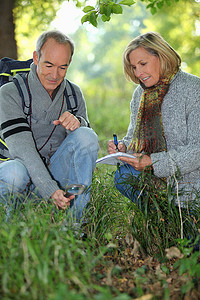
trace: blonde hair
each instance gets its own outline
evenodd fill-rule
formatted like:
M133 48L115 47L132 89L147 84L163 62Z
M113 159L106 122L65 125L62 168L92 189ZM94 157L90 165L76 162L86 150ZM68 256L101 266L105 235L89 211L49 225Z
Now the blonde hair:
M127 80L139 83L139 79L135 76L134 71L130 62L129 58L129 54L134 50L140 47L144 48L147 51L152 55L159 57L160 63L160 77L164 77L173 73L178 70L181 64L181 59L177 52L165 41L159 33L153 32L148 32L144 34L137 37L130 42L127 46L124 52L123 57L124 73Z

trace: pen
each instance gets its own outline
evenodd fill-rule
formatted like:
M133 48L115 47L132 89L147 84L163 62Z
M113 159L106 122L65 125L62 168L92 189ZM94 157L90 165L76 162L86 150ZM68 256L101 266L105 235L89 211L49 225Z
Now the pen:
M113 134L114 139L114 143L116 147L116 150L119 151L118 146L117 135L115 134Z

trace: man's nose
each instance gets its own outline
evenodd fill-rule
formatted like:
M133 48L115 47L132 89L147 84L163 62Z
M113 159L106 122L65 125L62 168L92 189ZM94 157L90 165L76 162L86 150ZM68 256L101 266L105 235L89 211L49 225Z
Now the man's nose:
M51 75L53 79L56 79L58 76L58 69L56 68L52 68L51 71Z

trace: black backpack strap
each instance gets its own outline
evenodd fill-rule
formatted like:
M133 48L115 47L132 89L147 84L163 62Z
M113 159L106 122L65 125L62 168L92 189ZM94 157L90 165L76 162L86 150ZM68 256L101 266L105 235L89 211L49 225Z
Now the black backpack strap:
M19 93L22 100L22 107L25 114L25 115L29 116L31 112L30 109L31 111L31 103L32 99L30 94L28 93L29 95L29 101L28 105L26 104L23 92L18 79L15 77L14 76L13 81L15 84L17 88ZM23 80L28 92L28 88L27 80L26 78L27 74L21 73L22 74L18 74Z
M72 84L67 80L66 80L67 82L68 90L67 92L67 88L65 88L64 93L66 100L67 104L67 108L72 114L76 115L78 108L78 102L76 93L74 88Z

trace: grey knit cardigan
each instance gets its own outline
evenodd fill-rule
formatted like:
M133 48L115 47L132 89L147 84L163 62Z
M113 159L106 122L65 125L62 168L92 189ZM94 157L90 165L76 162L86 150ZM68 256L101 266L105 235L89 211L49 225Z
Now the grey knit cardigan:
M29 127L30 119L26 120L26 116L22 107L22 100L16 87L13 82L3 85L0 90L0 125L2 130L0 132L2 138L4 138L9 150L9 157L13 159L17 159L25 165L34 185L42 197L49 198L59 187L56 181L52 179L51 175L41 159L40 154L46 158L53 155L66 137L68 133L61 125L57 126L56 129L47 143L42 149L39 154L37 150L41 148L50 135L54 127L53 120L57 120L60 112L61 114L68 110L66 101L63 97L64 89L68 87L66 80L62 82L58 91L53 101L41 83L37 75L35 65L31 63L31 70L28 77L28 80L30 91L32 97L31 132ZM77 96L78 104L76 116L80 118L81 122L81 126L88 126L88 119L85 100L79 87L73 83L72 84ZM22 78L19 78L21 87L24 95L25 100L29 102L29 96L24 82ZM2 126L2 124L6 124L8 126ZM9 135L9 131L13 133Z
M176 171L179 170L181 177L176 185L176 189L184 191L184 195L176 198L175 202L180 200L181 206L186 206L187 201L191 199L195 199L197 193L200 193L200 78L198 77L179 70L171 82L169 89L163 100L161 109L163 126L167 145L167 152L151 153L151 158L153 165L155 175L160 178L168 177L168 183L172 178L177 183ZM134 130L141 97L144 89L139 85L134 92L132 100L130 104L131 112L130 123L128 128L127 135L123 138L122 142L128 147L132 139Z

